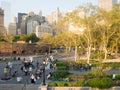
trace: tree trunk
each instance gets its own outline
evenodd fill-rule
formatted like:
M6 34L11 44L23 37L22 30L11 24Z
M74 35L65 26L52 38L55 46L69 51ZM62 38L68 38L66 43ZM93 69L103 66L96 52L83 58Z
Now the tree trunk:
M75 46L75 63L77 59L77 46Z
M116 43L115 55L117 58L118 49L117 40Z
M87 63L89 64L90 63L90 59L91 51L91 44L88 48L87 59Z
M108 59L107 58L107 50L105 46L104 49L105 55L104 60Z

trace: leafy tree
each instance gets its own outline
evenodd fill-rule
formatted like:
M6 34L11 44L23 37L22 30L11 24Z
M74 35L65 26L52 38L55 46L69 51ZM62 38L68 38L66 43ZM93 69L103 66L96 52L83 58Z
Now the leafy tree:
M30 42L34 43L39 41L39 39L36 35L35 33L31 33L33 34L28 34L26 40L26 42L32 41Z
M25 34L21 34L19 40L26 41L27 35Z
M0 35L0 42L5 42L5 37L2 35Z
M108 52L111 48L109 47L114 47L112 48L116 47L116 45L118 44L114 45L112 44L116 42L117 44L119 42L117 42L118 40L116 39L119 39L119 27L120 23L119 25L120 21L120 16L118 14L120 13L115 11L119 10L118 11L120 10L119 8L113 8L113 10L109 12L106 12L102 10L99 10L99 13L97 14L98 16L97 15L97 20L99 20L99 24L98 25L101 37L101 48L102 46L105 53L105 58L103 59L107 59L107 56Z

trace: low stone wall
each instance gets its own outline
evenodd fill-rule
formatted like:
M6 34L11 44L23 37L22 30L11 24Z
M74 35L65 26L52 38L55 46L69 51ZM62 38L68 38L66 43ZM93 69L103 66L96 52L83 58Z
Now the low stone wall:
M120 87L119 86L113 87L109 89L102 89L87 87L50 87L42 88L41 85L36 85L32 84L28 85L20 84L0 84L0 90L120 90Z
M29 44L25 43L26 44L14 43L0 43L0 56L9 55L13 54L16 55L22 55L23 54L24 55L29 54L33 54L31 55L38 53L44 53L49 52L49 45L44 44L44 45L33 44Z
M39 85L31 85L17 84L0 84L0 90L38 90Z
M101 89L88 87L48 87L48 89L46 90L120 90L120 87L113 87L109 89Z
M48 87L48 89L46 90L93 90L89 87Z

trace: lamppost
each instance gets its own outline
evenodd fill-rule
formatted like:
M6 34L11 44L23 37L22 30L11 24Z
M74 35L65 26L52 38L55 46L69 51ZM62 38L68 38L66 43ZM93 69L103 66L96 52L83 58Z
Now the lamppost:
M11 61L13 58L13 40L11 43Z
M46 78L45 71L45 67L46 63L44 59L43 64L43 85L46 85L45 78Z

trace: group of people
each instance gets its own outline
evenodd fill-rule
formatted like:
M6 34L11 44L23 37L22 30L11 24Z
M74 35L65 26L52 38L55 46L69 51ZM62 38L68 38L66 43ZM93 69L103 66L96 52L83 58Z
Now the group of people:
M76 70L79 71L77 70L82 71L86 71L91 70L92 65L90 64L70 64L69 69L72 70Z
M18 72L17 71L13 69L13 63L12 62L8 62L8 64L7 62L3 70L4 74L4 78L3 76L2 80L7 80L13 77L17 76Z
M49 56L51 57L45 59L45 60L42 61L45 62L45 67L44 67L43 63L39 63L39 61L37 60L33 60L31 57L30 60L25 60L27 59L23 58L23 67L22 65L21 69L24 74L24 75L29 76L30 76L31 82L31 83L35 83L38 79L42 77L43 73L43 68L48 69L54 68L53 67L53 63L52 62L54 61L53 58L54 60L53 56ZM49 74L45 73L47 74L46 77L47 78L49 78L51 75L51 71Z
M32 81L30 82L35 84L37 80L41 78L43 74L43 63L39 63L42 61L34 60L32 59L34 58L25 58L27 57L21 59L22 63L23 64L21 64L16 68L17 65L14 66L12 62L7 62L3 70L4 74L4 78L3 76L2 80L7 80L14 77L17 79L17 82L21 82L23 78L23 76L26 76ZM53 56L49 56L51 57L44 59L46 60L43 60L45 63L46 64L44 68L50 69L54 67L53 63L52 63L54 60ZM50 73L48 69L48 72L46 74L46 79L48 79L51 75L51 71ZM20 70L22 71L19 71Z
M39 60L35 60L29 59L31 60L26 60L24 57L23 60L22 64L21 69L25 76L26 76L30 77L31 81L31 83L35 83L35 81L41 77L42 73L42 65L37 61Z

